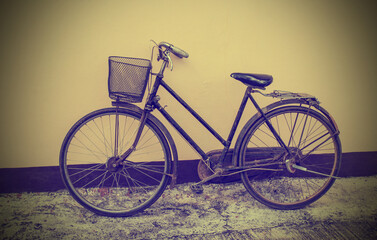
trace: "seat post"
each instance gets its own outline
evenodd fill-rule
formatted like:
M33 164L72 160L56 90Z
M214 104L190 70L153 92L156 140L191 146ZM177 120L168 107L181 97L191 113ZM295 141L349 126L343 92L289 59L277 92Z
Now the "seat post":
M251 92L252 88L253 87L248 87L245 91L245 93L241 103L238 111L227 139L226 143L222 152L219 159L219 163L218 165L220 168L223 167L225 161L226 155L229 149L237 129L241 119L247 103L247 100Z

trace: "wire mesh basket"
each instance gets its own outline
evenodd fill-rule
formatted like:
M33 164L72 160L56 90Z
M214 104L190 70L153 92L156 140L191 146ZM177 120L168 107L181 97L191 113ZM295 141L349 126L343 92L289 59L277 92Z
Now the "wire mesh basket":
M116 56L109 56L109 76L108 81L109 97L113 100L130 102L134 103L141 102L143 98L151 69L151 64L150 60L137 58L120 57Z

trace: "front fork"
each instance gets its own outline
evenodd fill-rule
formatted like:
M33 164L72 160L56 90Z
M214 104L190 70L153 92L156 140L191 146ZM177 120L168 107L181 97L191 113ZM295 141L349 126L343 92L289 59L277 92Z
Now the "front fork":
M142 133L144 129L145 124L150 112L151 111L145 110L144 110L141 117L140 122L140 126L139 124L138 130L133 143L129 149L125 151L122 155L121 154L115 163L117 167L118 166L127 159L136 148L137 145L140 139ZM118 155L118 146L119 124L119 118L118 111L116 115L115 138L115 142L116 146L114 148L114 156L117 157ZM117 108L118 110L118 105Z
M129 155L135 150L137 145L139 141L150 112L154 110L154 101L155 103L157 97L156 94L160 85L161 79L162 81L164 71L169 62L165 61L164 61L161 67L160 71L157 75L151 92L148 97L140 120L140 123L137 134L133 143L131 147L119 157L115 163L118 167L122 162L124 162ZM118 143L119 118L118 111L117 113L115 130L116 129L115 137L115 141L116 145ZM118 154L118 150L117 146L116 146L114 152L114 156L117 157L119 153ZM118 110L119 106L117 106Z

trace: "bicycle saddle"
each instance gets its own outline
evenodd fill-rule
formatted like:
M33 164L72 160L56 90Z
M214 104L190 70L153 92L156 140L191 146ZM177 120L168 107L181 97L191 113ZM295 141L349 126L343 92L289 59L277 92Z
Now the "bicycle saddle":
M272 83L273 79L273 77L269 75L261 74L240 73L239 73L232 73L230 76L235 79L238 80L247 85L254 88L264 89Z

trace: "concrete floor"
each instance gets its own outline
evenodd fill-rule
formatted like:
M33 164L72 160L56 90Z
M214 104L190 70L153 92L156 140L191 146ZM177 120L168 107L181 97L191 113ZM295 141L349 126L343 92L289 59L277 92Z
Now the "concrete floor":
M254 200L245 190L241 183L210 184L204 186L204 192L200 195L192 193L188 184L182 184L173 189L167 189L159 200L144 212L130 218L111 218L96 215L85 209L75 202L67 191L31 193L0 194L0 239L364 239L377 239L377 176L345 178L337 180L329 192L316 202L303 209L291 211L274 210L267 207Z

